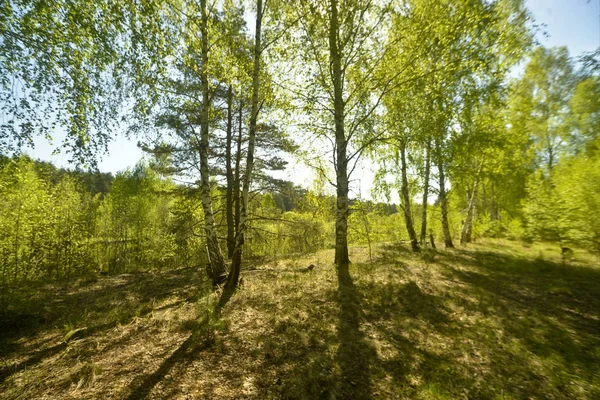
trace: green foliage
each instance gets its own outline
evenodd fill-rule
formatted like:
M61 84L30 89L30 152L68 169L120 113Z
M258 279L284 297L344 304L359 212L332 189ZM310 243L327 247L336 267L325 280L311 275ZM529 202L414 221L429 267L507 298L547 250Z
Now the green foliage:
M585 245L594 250L600 251L600 225L596 216L600 211L600 159L599 155L590 156L582 154L564 161L558 166L550 180L544 180L540 178L530 183L528 197L525 208L529 232L534 238L561 243L576 243Z
M522 200L525 234L528 239L552 241L561 245L568 243L583 245L598 250L598 227L593 215L598 212L598 154L596 150L598 141L597 118L600 112L600 106L597 76L586 74L578 76L565 48L549 49L537 48L533 53L523 75L511 92L511 107L509 112L510 130L515 136L528 140L530 147L529 153L523 158L521 170L530 171L526 179L526 195ZM513 213L512 218L518 218L518 213Z
M547 174L551 173L565 149L565 145L571 131L568 103L574 88L575 78L572 65L566 48L559 48L547 49L543 47L537 47L533 52L524 74L513 86L511 96L511 117L512 131L519 135L524 135L530 139L530 156L537 168L544 168Z
M390 242L398 242L406 238L405 230L401 228L403 221L403 216L399 213L388 213L382 204L375 204L371 202L358 200L353 203L349 221L350 230L349 235L349 242L354 245L367 246L371 249L375 243Z
M566 205L562 199L557 195L554 185L550 180L544 178L540 172L532 176L528 184L528 200L525 205L525 215L528 226L528 232L534 239L561 243L567 238L568 224L568 218Z
M110 132L120 114L119 101L123 95L125 70L134 70L143 59L129 56L142 41L149 49L161 44L152 28L140 35L134 30L152 19L152 2L147 2L147 8L134 7L134 2L96 1L84 0L66 1L16 0L3 3L0 7L0 105L5 121L0 127L0 151L18 150L22 145L31 145L35 136L41 135L50 140L57 126L63 127L66 137L63 144L72 160L79 163L94 162L96 153L102 151L112 136Z
M332 241L333 233L333 229L332 224L328 220L321 218L315 218L311 213L299 213L292 211L283 214L285 227L284 231L287 236L283 242L282 254L307 253L311 253L323 248Z
M172 199L168 192L174 188L171 182L160 178L154 171L142 164L138 164L135 169L118 174L114 180L111 192L105 198L99 210L102 226L98 233L102 252L100 269L110 272L118 272L141 269L170 267L174 265L176 249L175 236L171 229L171 219L170 210Z
M575 130L571 132L572 139L575 143L577 148L592 151L596 151L600 150L599 134L600 130L600 77L596 76L591 76L583 80L576 85L573 95L569 102L572 120Z
M48 185L38 178L32 162L24 158L11 160L3 167L0 173L0 242L2 258L2 284L14 283L32 276L38 276L49 270L48 252L52 249L49 240L52 227L52 219L48 217L51 212L51 194Z
M101 358L81 364L94 345L112 356L141 332L169 343L163 364L129 393L129 398L147 398L164 376L189 376L170 369L187 368L200 349L195 343L203 340L218 352L236 350L236 361L269 372L229 380L231 388L243 381L244 397L385 398L399 394L416 398L530 398L536 395L593 397L597 393L596 354L582 350L596 344L595 331L572 316L595 319L598 274L582 247L600 252L600 92L598 52L585 56L579 72L565 48L536 48L524 58L532 43L531 20L522 0L350 0L257 1L254 6L241 1L11 0L0 7L0 314L32 315L25 329L50 321L60 334L47 333L34 344L25 341L0 343L16 350L9 368L0 371L0 380L18 386L30 366L57 364L72 395L87 398L92 388L117 369ZM61 128L72 162L92 162L106 146L120 120L127 124L128 133L143 136L141 147L155 158L115 175L64 170L24 157L9 158L40 135L48 139ZM363 200L351 176L365 154L379 163L373 192L391 201L391 193L401 190L401 206ZM298 155L318 172L315 191L270 176L287 166L286 152ZM462 245L488 237L547 242L532 249L507 248L500 239L481 248L444 251L460 231ZM258 264L239 291L233 291L242 260L289 259L265 271ZM233 262L223 294L236 293L226 310L213 294L228 266L220 253L226 244ZM417 252L416 229L437 243L437 251L422 242L420 256L405 253L404 222ZM42 283L65 294L51 304L65 317L47 316ZM120 325L118 344L107 344L97 332ZM509 85L509 72L521 61L526 61L524 72ZM53 342L55 336L63 341L27 358L22 353ZM155 336L162 324L180 326L183 331ZM572 246L558 265L558 246ZM246 25L250 13L257 17L255 33ZM237 337L218 349L222 336ZM130 274L100 280L97 274ZM126 395L110 382L112 395ZM211 317L232 314L231 322ZM206 353L205 360L227 359ZM59 367L76 359L73 369ZM307 140L294 144L293 134Z
M26 157L12 158L3 164L0 171L0 284L3 295L17 288L20 281L44 279L55 279L69 284L73 278L92 275L98 271L112 272L124 272L142 269L167 268L186 265L192 261L190 255L200 244L190 245L189 240L190 233L179 229L174 212L178 205L174 203L172 192L174 188L173 184L142 164L117 176L110 192L103 198L100 193L93 196L79 179L82 174L66 171L56 183L39 172L39 164Z
M326 196L321 196L309 191L307 191L302 201L296 196L297 206L286 212L286 207L280 208L276 205L275 198L271 193L266 193L256 197L250 210L249 221L249 230L244 250L250 257L271 258L275 259L285 256L296 254L311 253L324 248L333 241L333 226L332 222L333 208L333 198Z
M536 47L527 57L524 73L508 86L508 73L532 46L533 29L522 0L367 1L363 0L326 1L310 0L295 7L282 3L265 5L262 46L256 60L262 64L257 91L261 117L256 128L256 153L244 254L274 258L332 246L336 220L349 219L349 242L362 246L402 240L402 215L367 201L321 195L272 178L267 171L285 168L284 151L299 152L288 131L308 134L302 157L317 169L322 183L330 179L346 192L351 172L364 151L380 163L374 191L388 197L401 181L406 183L412 218L417 230L426 211L429 231L440 240L444 213L451 237L471 223L473 239L488 236L570 242L598 248L599 227L593 217L598 211L597 167L600 144L600 86L595 52L582 58L583 67L578 71L565 48ZM156 155L152 167L141 165L115 176L60 170L49 164L1 157L0 253L3 283L48 276L63 281L95 271L114 272L204 264L206 240L203 228L210 202L200 209L198 192L199 154L206 151L205 194L214 204L214 226L219 238L231 234L232 198L243 180L249 129L253 37L246 21L254 6L238 1L199 2L59 1L52 2L15 0L0 7L0 105L7 122L0 127L0 151L17 150L37 135L50 135L55 127L63 127L74 160L82 161L102 149L111 136L109 127L126 112L131 133L144 133L148 143L142 147ZM416 202L425 190L439 202L424 207ZM327 176L326 152L342 176ZM228 211L221 179L226 169L230 203ZM180 187L157 171L188 180ZM397 163L400 149L406 152L406 169ZM283 114L293 119L293 129L280 124ZM206 15L206 31L201 30L199 15ZM281 84L291 72L298 78ZM204 43L209 52L199 59ZM223 152L229 165L223 169Z

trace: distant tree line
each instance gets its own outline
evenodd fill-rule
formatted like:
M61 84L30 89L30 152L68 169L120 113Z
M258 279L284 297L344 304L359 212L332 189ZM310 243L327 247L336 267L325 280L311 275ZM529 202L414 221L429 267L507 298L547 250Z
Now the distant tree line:
M0 284L4 299L23 282L42 280L60 282L68 286L73 280L99 275L195 266L203 267L207 261L202 209L198 205L198 190L192 186L174 183L172 179L156 171L157 163L140 163L134 168L113 174L57 168L49 162L33 160L26 156L0 158ZM254 191L249 209L249 231L244 250L250 258L270 259L315 251L333 245L332 217L336 200L331 196L312 192L281 180L269 191ZM227 188L214 181L211 189L217 217L216 224L220 245L227 246L226 196ZM382 221L395 215L394 205L368 203L372 210L369 215ZM372 240L397 239L395 226L389 223L386 231L371 232ZM356 244L362 244L364 233L355 232Z

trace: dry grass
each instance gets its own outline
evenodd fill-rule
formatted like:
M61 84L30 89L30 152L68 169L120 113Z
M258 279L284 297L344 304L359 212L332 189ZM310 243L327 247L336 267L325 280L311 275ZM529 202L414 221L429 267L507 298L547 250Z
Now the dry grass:
M351 253L353 283L339 289L330 250L309 256L267 264L244 273L244 284L223 311L222 321L205 322L215 300L193 269L105 278L64 292L52 287L29 293L2 321L0 380L0 398L191 399L367 398L432 399L541 399L600 398L600 268L595 258L575 249L574 259L564 268L558 249L546 246L524 247L510 242L490 241L464 249L416 255L399 245L380 246L375 259L369 263L366 249L354 248ZM317 265L313 271L305 271L309 264Z

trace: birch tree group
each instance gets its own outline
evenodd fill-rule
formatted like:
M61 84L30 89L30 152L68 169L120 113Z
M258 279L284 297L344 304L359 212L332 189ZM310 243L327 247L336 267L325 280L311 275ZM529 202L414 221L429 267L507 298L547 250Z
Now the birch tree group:
M353 210L352 175L363 159L378 166L377 189L384 194L397 193L411 250L434 246L438 235L449 249L458 235L466 246L487 224L484 233L495 235L507 231L502 219L522 221L534 236L549 229L535 228L554 206L537 204L533 199L556 198L558 181L567 184L570 169L554 182L554 171L562 163L579 166L579 157L597 157L598 82L593 55L586 57L586 72L577 73L565 50L532 49L532 20L522 0L301 0L297 2L255 1L100 1L78 0L69 2L11 1L0 8L0 104L4 116L0 131L0 151L16 151L38 134L50 138L59 125L65 131L64 145L76 161L91 164L120 126L140 141L140 146L156 158L156 168L178 179L189 189L190 199L201 204L207 275L215 285L224 284L224 299L232 295L238 285L249 221L252 193L272 191L274 180L267 171L285 168L284 151L296 152L335 188L335 262L340 286L350 282L349 223ZM529 56L530 60L518 84L510 84L509 74L515 65ZM218 217L215 208L221 182L225 188L225 218ZM572 236L562 232L544 236L562 243ZM220 220L224 220L226 237L218 237ZM564 196L557 203L584 203Z

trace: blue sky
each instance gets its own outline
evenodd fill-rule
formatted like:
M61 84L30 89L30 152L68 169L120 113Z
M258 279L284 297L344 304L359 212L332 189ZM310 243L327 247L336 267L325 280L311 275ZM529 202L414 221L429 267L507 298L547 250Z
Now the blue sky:
M558 46L568 46L571 56L577 56L584 52L594 50L600 46L600 0L527 0L526 3L538 23L547 23L546 29L550 36L546 38L538 37L542 45L547 47Z
M544 29L548 34L548 38L538 34L538 39L542 45L547 47L558 46L567 46L572 57L578 57L581 53L594 50L600 46L600 0L527 0L526 3L537 23L543 23L547 25ZM134 165L142 156L142 152L137 148L135 139L131 140L126 139L122 134L118 134L116 138L109 146L109 152L102 157L99 163L99 169L104 172L116 172ZM51 155L54 148L40 137L36 142L36 148L25 151L35 158L52 161L59 166L68 166L68 154ZM357 172L353 178L366 182L372 181L372 172L366 170ZM298 180L298 166L295 166L296 173L293 180L301 184L308 184L307 179ZM281 178L292 179L292 171L282 174ZM59 144L62 139L58 133L54 142ZM363 193L367 193L369 188L363 187Z

